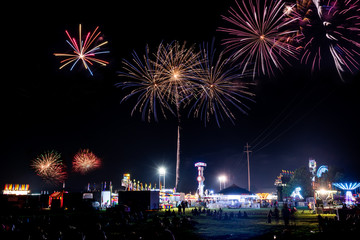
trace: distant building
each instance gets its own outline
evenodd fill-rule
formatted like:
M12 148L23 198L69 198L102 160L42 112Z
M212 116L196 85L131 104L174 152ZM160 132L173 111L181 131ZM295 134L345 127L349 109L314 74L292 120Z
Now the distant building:
M30 194L29 185L30 184L5 184L5 186L3 192L4 195L26 195Z

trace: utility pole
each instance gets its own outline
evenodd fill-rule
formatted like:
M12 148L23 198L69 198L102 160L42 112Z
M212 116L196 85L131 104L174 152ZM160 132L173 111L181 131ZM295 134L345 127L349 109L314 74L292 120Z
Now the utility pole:
M247 149L243 152L247 153L247 158L248 174L248 191L250 191L250 168L249 157L249 153L253 152L249 150L250 146L249 147L248 142L245 147Z

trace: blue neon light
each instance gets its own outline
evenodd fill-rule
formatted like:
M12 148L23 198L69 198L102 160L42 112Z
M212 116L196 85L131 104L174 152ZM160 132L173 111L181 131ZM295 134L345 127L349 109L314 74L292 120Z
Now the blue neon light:
M349 191L354 190L359 187L360 187L360 183L354 182L350 183L333 183L334 186L340 189Z
M324 165L323 165L319 167L316 174L319 179L321 177L323 173L328 172L328 166Z

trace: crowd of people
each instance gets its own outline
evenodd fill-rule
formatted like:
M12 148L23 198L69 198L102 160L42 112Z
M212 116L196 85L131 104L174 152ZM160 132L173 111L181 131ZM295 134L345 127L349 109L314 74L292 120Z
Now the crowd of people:
M320 215L318 215L319 229L320 232L332 234L335 233L353 233L355 232L360 233L360 208L358 207L354 207L350 209L346 207L343 207L343 209L338 209L337 215L333 217L326 217L328 216L323 217Z
M195 221L193 219L197 216L205 216L215 220L226 222L237 219L248 219L249 217L247 212L243 210L231 211L223 211L221 208L217 209L210 209L202 207L191 208L191 212L185 213L186 203L179 204L178 211L167 209L164 213L143 211L137 210L127 211L126 208L111 208L104 212L97 211L93 210L73 212L60 211L42 211L30 213L19 212L11 214L0 214L0 240L12 239L41 240L47 239L62 240L77 240L134 239L168 239L170 240L188 238L194 228ZM334 217L323 217L318 214L319 232L330 235L334 233L360 232L360 212L359 208L349 209L345 208L338 212L338 215ZM295 223L295 218L296 208L285 204L280 208L276 206L270 209L267 215L267 223L271 224L273 220L278 224L281 219L286 228L291 222Z
M95 211L85 212L41 212L27 216L22 214L18 215L0 215L0 240L12 239L41 240L47 239L62 240L80 240L131 239L167 239L171 240L176 239L186 233L185 229L191 229L193 226L193 221L188 216L170 215L166 214L160 218L156 212L136 211L127 212L118 209L114 209L104 212Z
M228 220L244 218L248 218L248 215L246 211L242 211L240 210L236 213L235 213L232 211L228 213L229 212L224 212L223 214L223 211L220 207L218 210L214 209L210 209L200 208L202 207L196 208L196 207L190 211L193 216L198 216L202 214L207 216L211 217L216 220Z
M248 215L246 211L244 211L240 210L236 212L232 211L228 212L223 212L222 208L216 209L208 209L200 207L196 207L191 210L191 214L194 216L199 216L203 214L204 215L212 217L213 219L220 220L244 219L248 219ZM297 210L294 206L292 207L291 207L285 203L280 211L278 206L276 204L273 211L271 207L267 215L267 223L272 223L272 219L273 220L278 224L281 218L283 221L285 226L288 226L291 222L295 223L295 214ZM178 213L181 213L181 210L179 210Z

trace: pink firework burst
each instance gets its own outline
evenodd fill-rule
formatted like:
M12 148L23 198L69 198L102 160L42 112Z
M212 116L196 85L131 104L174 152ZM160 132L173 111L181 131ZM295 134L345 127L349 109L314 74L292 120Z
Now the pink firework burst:
M274 69L282 70L284 63L290 64L288 57L296 58L298 52L295 46L291 45L291 39L297 31L288 27L297 19L286 18L285 3L281 0L277 1L243 0L245 1L236 2L238 9L230 8L229 12L229 16L221 16L224 20L232 24L232 27L220 27L219 31L227 33L231 36L224 40L227 50L231 52L233 60L240 61L240 66L245 72L253 64L253 77L258 74L267 75L274 75Z
M101 166L101 160L93 153L88 149L83 149L85 150L79 150L79 152L75 155L72 163L73 165L73 170L82 174L85 174L98 168Z
M301 38L302 52L301 63L310 64L313 72L316 68L320 69L325 66L334 66L340 78L345 81L346 75L353 74L359 71L360 47L360 26L360 2L357 0L342 0L344 1L332 0L323 1L317 0L313 0L311 5L308 5L307 13L301 26ZM298 0L299 3L304 6L309 0Z

